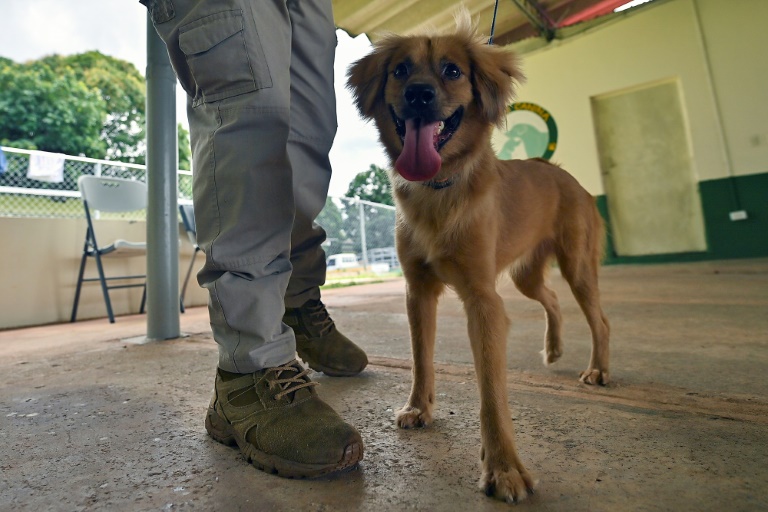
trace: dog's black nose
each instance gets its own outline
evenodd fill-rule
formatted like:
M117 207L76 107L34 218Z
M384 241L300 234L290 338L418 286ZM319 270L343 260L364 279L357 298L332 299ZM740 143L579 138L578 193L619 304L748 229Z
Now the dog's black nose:
M406 101L409 106L415 109L423 109L432 105L436 96L436 92L433 86L426 84L417 84L410 84L406 89L404 95Z

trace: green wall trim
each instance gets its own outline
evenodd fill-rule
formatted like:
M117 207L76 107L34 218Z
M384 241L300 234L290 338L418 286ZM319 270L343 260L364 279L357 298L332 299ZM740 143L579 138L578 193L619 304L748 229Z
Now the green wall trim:
M708 249L703 252L664 254L658 254L643 256L617 256L612 240L610 218L608 212L608 198L604 195L596 196L596 204L606 224L605 264L687 262L711 260L763 257L768 256L768 173L704 181L699 183L699 190L704 218ZM748 214L747 220L730 221L729 212L743 210Z

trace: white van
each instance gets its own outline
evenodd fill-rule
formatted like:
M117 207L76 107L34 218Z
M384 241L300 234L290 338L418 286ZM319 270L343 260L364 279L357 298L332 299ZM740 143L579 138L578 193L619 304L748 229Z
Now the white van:
M327 270L330 271L357 267L361 266L357 257L354 253L338 253L327 258Z

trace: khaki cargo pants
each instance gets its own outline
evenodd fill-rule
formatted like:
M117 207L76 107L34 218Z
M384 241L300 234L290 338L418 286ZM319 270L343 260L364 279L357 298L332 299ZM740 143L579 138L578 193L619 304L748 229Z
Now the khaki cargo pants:
M193 157L193 196L199 243L207 259L197 281L210 292L209 311L214 338L219 345L219 366L226 371L245 373L286 363L295 357L294 333L281 321L285 306L295 307L320 296L319 287L325 280L324 230L313 222L325 204L331 173L328 155L337 129L333 74L336 39L330 0L148 0L148 5L155 28L166 44L177 78L189 96L188 111Z

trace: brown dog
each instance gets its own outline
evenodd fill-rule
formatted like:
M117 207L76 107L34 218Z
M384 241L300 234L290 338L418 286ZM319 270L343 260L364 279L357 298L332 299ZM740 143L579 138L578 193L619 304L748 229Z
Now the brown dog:
M545 364L555 362L562 354L560 309L555 293L544 284L549 261L555 257L587 319L593 336L591 359L580 380L588 384L608 384L609 325L600 307L597 280L602 251L603 226L593 198L569 173L541 159L498 161L490 144L492 127L503 122L515 81L522 77L512 53L483 43L467 20L459 20L455 35L410 37L391 36L376 44L373 52L350 66L347 81L362 117L374 120L394 168L391 175L398 216L396 231L397 250L407 284L407 306L413 354L413 383L409 401L397 414L397 423L401 428L421 427L430 424L435 400L433 363L437 302L446 285L454 288L464 304L481 400L481 488L489 495L512 502L525 498L535 483L517 456L506 392L506 340L509 322L495 286L498 274L507 270L520 292L540 302L546 311Z

